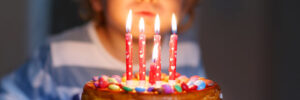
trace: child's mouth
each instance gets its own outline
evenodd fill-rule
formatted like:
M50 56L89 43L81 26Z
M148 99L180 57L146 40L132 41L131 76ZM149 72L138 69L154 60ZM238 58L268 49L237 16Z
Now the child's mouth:
M156 14L153 13L148 11L139 11L141 12L136 12L136 14L141 16L148 17L155 17Z

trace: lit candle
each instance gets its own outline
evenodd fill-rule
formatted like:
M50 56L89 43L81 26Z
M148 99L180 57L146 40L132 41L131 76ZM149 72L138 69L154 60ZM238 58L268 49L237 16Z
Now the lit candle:
M156 65L158 54L158 45L154 45L152 55L152 60L153 62L150 66L149 81L150 84L153 85L156 83L157 77L156 79L157 75L156 77L157 70L157 66L156 68L157 65Z
M160 21L159 16L157 13L155 20L155 27L154 25L155 30L154 41L154 46L158 46L156 47L157 51L157 55L156 53L157 57L155 59L156 63L155 61L156 69L156 77L155 75L156 79L156 84L159 85L160 85L161 81L161 36L159 35L160 27Z
M126 29L126 36L125 34L126 42L126 76L127 82L126 80L127 85L131 85L132 83L132 68L133 67L132 64L132 34L129 32L131 32L132 20L132 10L130 10L127 18Z
M177 30L177 26L175 14L173 14L172 17L172 35L170 37L169 48L170 46L169 51L170 55L169 68L169 83L174 84L175 82L176 67L177 51L177 44L178 36L176 34Z
M144 33L145 27L144 23L144 19L142 18L141 18L139 24L140 31L139 40L139 73L140 81L140 85L143 86L145 85L146 66L145 57L145 51L146 37Z

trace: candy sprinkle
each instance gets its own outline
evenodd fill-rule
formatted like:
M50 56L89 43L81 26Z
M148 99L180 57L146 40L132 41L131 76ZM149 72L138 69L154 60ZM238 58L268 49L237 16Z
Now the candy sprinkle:
M181 89L180 85L176 84L174 87L177 92L182 92L182 87Z
M181 86L184 91L190 90L189 89L189 88L187 84L186 83L182 83Z
M189 88L190 91L197 90L198 86L194 85Z
M134 91L133 90L133 89L129 87L124 86L123 89L128 92Z
M145 91L146 89L142 87L137 87L135 88L136 92L141 93Z
M150 87L147 89L148 92L152 92L156 89L154 87Z
M174 91L171 87L170 85L166 84L162 85L162 86L164 93L169 94L173 93Z
M200 81L197 86L198 86L197 89L198 90L200 90L205 89L206 85L204 81Z
M95 81L94 84L96 88L99 88L99 81Z
M198 86L199 85L203 83L203 81L202 80L198 80L193 83L193 84Z
M105 80L102 76L99 81L98 79L99 85L99 87L102 88L106 88L108 85L109 84L107 80Z
M108 86L109 89L115 91L121 90L120 89L120 87L118 85L112 84Z
M108 83L118 83L116 79L112 78L108 78Z
M122 78L118 75L113 75L112 78L113 78L119 83L121 83Z

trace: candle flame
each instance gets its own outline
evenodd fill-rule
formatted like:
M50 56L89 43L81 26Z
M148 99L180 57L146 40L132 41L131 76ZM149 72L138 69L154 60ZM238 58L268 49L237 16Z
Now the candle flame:
M160 19L158 14L157 13L155 20L155 27L154 25L155 29L155 33L158 34L160 30Z
M139 22L139 29L141 33L144 33L145 29L144 19L142 17Z
M172 24L171 22L172 26L172 32L175 33L177 32L177 26L176 17L174 13L172 15Z
M131 31L132 23L132 10L130 8L128 15L126 25L126 32L130 32Z
M152 58L153 62L155 62L157 60L158 56L158 45L154 45L153 49Z

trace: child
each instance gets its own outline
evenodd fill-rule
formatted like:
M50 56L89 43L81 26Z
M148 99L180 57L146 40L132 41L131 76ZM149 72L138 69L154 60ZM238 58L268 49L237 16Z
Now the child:
M176 14L179 21L183 19L184 15L188 14L191 22L193 15L193 10L198 0L82 0L80 13L82 17L89 21L87 24L64 32L60 35L49 39L48 43L40 48L29 61L16 71L3 79L1 83L0 94L0 100L9 100L7 99L20 100L47 99L52 100L71 100L75 95L80 94L85 83L90 80L93 76L104 74L109 75L122 75L125 71L125 24L129 10L132 9L133 15L132 31L133 37L133 50L134 72L138 72L138 41L137 39L139 34L138 23L142 16L145 20L145 32L147 40L146 45L146 53L147 67L149 67L151 60L153 46L154 24L155 15L159 13L160 19L160 33L162 36L162 71L165 72L168 70L168 56L169 58L168 48L169 37L171 26L171 17L172 13ZM180 39L181 34L179 34L178 49L177 72L189 76L195 74L197 74L204 77L204 72L201 64L198 46L197 44Z

